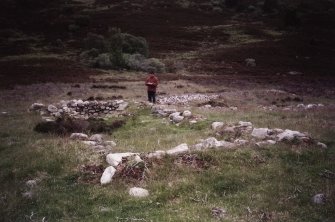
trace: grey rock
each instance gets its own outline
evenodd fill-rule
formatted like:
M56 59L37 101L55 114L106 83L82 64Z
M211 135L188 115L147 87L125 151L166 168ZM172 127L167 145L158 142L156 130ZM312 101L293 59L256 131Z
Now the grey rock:
M166 154L171 155L176 155L183 154L189 152L189 148L187 144L185 143L179 145L178 146L171 149L167 151L166 150Z
M128 107L128 103L126 102L122 102L122 104L121 102L116 110L117 111L123 111Z
M245 59L246 66L253 67L257 66L256 65L256 60L252 58L249 58Z
M55 106L51 104L47 107L47 110L52 113L58 112L58 108Z
M259 147L263 147L273 145L277 144L276 143L276 141L272 140L265 140L267 141L262 141L255 144Z
M128 152L126 153L115 153L109 154L106 156L106 160L109 165L110 163L110 165L115 167L119 165L121 163L122 159L123 158L135 155L137 155L136 153L132 153Z
M325 204L326 200L326 198L325 194L321 193L319 194L317 194L312 197L312 202L315 204L320 204L318 205Z
M251 134L251 136L256 138L259 139L266 139L269 135L269 129L267 128L254 128Z
M72 133L70 137L70 139L79 140L87 140L88 139L88 135L83 133Z
M308 137L304 134L300 132L296 131L294 131L286 129L285 131L277 135L277 138L276 136L277 141L293 141L295 139L300 139Z
M102 143L104 138L105 137L101 134L93 134L89 139L90 141L94 141L98 143Z
M30 110L34 111L38 111L46 107L45 106L45 105L41 103L33 103L30 108Z
M317 146L324 149L327 149L327 145L323 143L319 142L317 142Z
M149 191L145 189L137 187L132 187L134 188L130 188L129 193L130 196L137 197L141 198L149 196Z
M98 144L94 141L82 141L82 143L88 146L95 146Z
M109 146L114 147L117 145L114 141L105 141L104 144Z
M192 116L192 112L188 110L186 110L182 113L182 117L183 116L186 118L188 118Z
M147 154L147 158L155 158L159 159L163 158L166 154L166 151L158 150Z
M216 131L217 130L221 129L224 125L224 123L222 122L213 122L211 126L212 129Z
M111 183L112 181L112 179L115 174L116 170L113 166L110 166L106 168L103 173L100 179L100 181L101 185L105 185Z

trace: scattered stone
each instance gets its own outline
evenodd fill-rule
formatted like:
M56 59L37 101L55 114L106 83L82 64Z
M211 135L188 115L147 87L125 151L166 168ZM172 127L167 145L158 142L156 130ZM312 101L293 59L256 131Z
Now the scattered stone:
M259 139L266 139L269 135L269 129L267 128L254 128L251 134L251 136L252 136Z
M110 167L107 167L104 171L100 180L101 185L103 185L111 183L113 177L116 171L116 169L112 166L108 166Z
M27 188L32 189L36 187L37 185L37 181L35 180L28 180L27 182L26 180L25 186L26 184Z
M318 105L316 104L308 104L306 107L306 109L314 109L318 107Z
M34 195L34 192L32 191L28 191L23 193L22 194L23 197L28 199L32 199Z
M89 139L90 141L94 141L98 143L102 143L103 141L103 137L105 137L101 134L96 134L92 135Z
M187 110L185 110L182 114L183 117L188 118L192 116L192 115L191 111Z
M211 126L214 131L215 129L215 131L223 127L224 125L224 123L222 122L213 122Z
M321 193L319 194L317 194L312 197L312 202L315 204L320 204L318 205L325 204L326 200L326 198L325 194Z
M45 105L41 103L33 103L30 108L30 110L35 111L39 111L44 108L45 108Z
M136 197L140 197L140 198L149 196L149 191L145 189L137 187L132 187L134 188L130 188L129 193L130 196Z
M197 93L199 94L187 94L170 96L164 97L160 97L157 101L161 104L182 104L184 105L190 103L188 102L197 101L209 101L215 99L216 99L221 95L217 94L210 95L206 94L201 94Z
M237 111L238 109L238 107L229 107L229 109L233 111Z
M57 107L53 105L49 105L47 109L49 112L54 113L58 112L58 108Z
M117 145L114 141L106 141L105 140L104 145L114 147Z
M108 154L106 157L106 159L107 163L114 167L118 166L122 161L122 158L128 157L133 155L137 155L134 153L126 152L128 153L118 153Z
M293 141L294 139L298 139L302 140L302 139L307 137L306 135L300 132L296 131L294 131L286 129L285 131L277 135L277 141Z
M119 107L115 110L118 111L123 111L128 107L128 103L126 102L121 102L123 103L119 103Z
M328 148L326 144L319 142L317 142L317 146L321 148L326 149Z
M239 121L238 124L240 127L250 127L251 126L252 127L253 126L251 122L249 122Z
M256 60L252 58L249 58L245 59L246 66L251 67L255 67L256 65Z
M192 124L196 124L198 122L195 120L190 120L189 123Z
M158 150L147 154L147 158L155 158L159 159L163 158L166 154L166 151Z
M236 146L236 144L225 141L219 141L215 138L214 137L210 137L204 140L201 140L201 142L195 145L194 144L194 149L199 151L214 148L232 148Z
M175 123L179 123L183 121L184 117L180 115L182 114L180 112L176 112L171 114L170 114L169 118Z
M258 142L255 144L259 147L263 147L276 144L276 141L272 140L268 140L264 141Z
M215 207L211 209L211 212L212 216L218 219L223 219L226 215L226 210L223 208L222 208Z
M302 75L302 73L301 72L293 71L289 71L288 74L291 75Z
M98 144L94 141L82 141L83 144L90 146L95 146Z
M79 133L72 133L70 137L70 139L79 140L87 140L88 139L88 135L87 134Z
M238 145L239 146L245 145L249 143L249 141L248 140L240 139L236 139L235 141L234 139L234 144Z
M185 143L179 145L178 146L167 151L166 150L166 154L171 155L176 155L183 154L189 152L189 148L187 144Z

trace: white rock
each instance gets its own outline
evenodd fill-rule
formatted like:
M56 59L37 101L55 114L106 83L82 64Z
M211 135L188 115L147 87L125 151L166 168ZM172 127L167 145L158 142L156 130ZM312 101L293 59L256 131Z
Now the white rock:
M296 131L294 131L286 129L285 131L277 135L277 141L282 141L286 140L287 141L291 141L297 138L300 139L298 138L303 138L307 137L306 135L300 132Z
M324 204L326 200L326 196L324 194L320 193L321 194L317 194L312 197L312 202L315 204Z
M106 160L109 165L110 163L110 165L115 167L119 165L121 163L122 159L122 158L127 157L134 155L137 155L134 153L126 152L128 153L117 153L109 154L106 156Z
M217 130L223 127L224 125L224 123L222 122L213 122L211 126L213 130Z
M284 130L279 128L275 128L274 130L273 128L273 132L277 134L284 132Z
M324 107L324 105L322 104L317 104L318 107Z
M207 104L203 107L206 108L210 108L213 107L209 104Z
M169 114L171 114L177 112L177 110L175 109L163 109L163 112Z
M102 143L103 141L104 136L101 134L96 134L92 135L89 139L90 141L94 141L98 143Z
M327 149L327 145L323 143L319 142L318 141L317 146L319 146L320 148Z
M217 139L213 137L209 137L209 138L202 140L201 141L201 142L195 145L194 148L196 150L203 150L207 149L214 148L218 145L218 143Z
M253 126L251 122L249 122L239 121L238 123L239 127L250 127L251 126L252 127Z
M307 107L303 104L299 104L298 103L297 108L304 109Z
M318 107L317 104L308 104L306 107L306 109L313 109Z
M40 110L45 107L45 105L41 103L33 103L30 108L30 110L32 110L36 111Z
M272 140L265 140L267 141L262 141L255 144L259 147L262 147L276 144L276 141Z
M264 139L268 137L269 135L269 129L267 128L254 128L251 134L251 136L259 139Z
M37 185L37 181L35 180L30 180L26 181L25 185L30 189L35 188Z
M105 141L104 144L105 145L109 146L114 147L117 145L114 141Z
M248 58L246 59L245 60L246 66L255 67L256 65L256 60L252 58Z
M58 108L55 106L51 104L50 104L47 109L49 112L54 113L58 111Z
M166 154L166 152L161 150L158 150L147 154L147 157L150 158L155 158L159 159L163 158Z
M98 144L94 141L82 141L83 144L90 146L95 146Z
M182 114L182 116L187 117L185 118L190 117L192 116L192 115L191 111L187 110L185 110Z
M175 123L179 123L183 121L184 119L184 117L182 116L174 116L173 119L174 124Z
M174 116L179 116L182 114L179 112L173 112L175 113L171 113L169 116L170 119L172 120Z
M108 184L112 182L112 179L116 171L116 169L112 166L110 166L106 168L103 173L100 180L101 185L103 185Z
M87 134L79 133L72 133L70 137L70 139L79 140L84 140L88 139L88 135Z
M191 124L196 124L198 122L196 120L192 120L188 122Z
M185 143L179 145L178 146L167 151L165 152L169 155L177 155L189 152L189 148L187 144Z
M218 141L215 148L232 148L236 147L236 144L230 142L224 141Z
M116 110L117 111L123 111L128 107L128 103L126 102L122 102L122 104L121 102Z
M240 139L236 139L235 141L234 139L234 144L238 145L241 146L239 145L244 145L250 142L248 140Z
M229 107L229 109L233 111L237 111L238 109L238 107Z
M149 191L145 189L137 187L132 187L134 188L130 188L129 193L130 196L137 197L145 197L149 196Z

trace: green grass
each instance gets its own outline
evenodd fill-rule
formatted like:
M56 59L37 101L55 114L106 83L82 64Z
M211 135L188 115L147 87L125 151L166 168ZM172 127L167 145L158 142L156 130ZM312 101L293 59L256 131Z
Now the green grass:
M323 125L334 120L333 113L319 112L298 113L242 111L236 112L219 112L215 111L203 112L195 109L194 112L206 116L207 120L194 125L184 124L178 126L171 124L166 120L150 115L149 109L140 109L128 120L126 124L109 136L117 141L116 151L127 151L146 152L154 150L171 148L181 143L195 144L197 140L206 138L211 135L210 124L213 120L234 123L240 120L253 122L256 127L287 128L295 130L311 132L314 137L329 144L327 151L314 148L295 147L289 144L280 144L262 149L251 147L247 147L224 151L197 152L198 157L207 163L208 167L198 169L175 163L175 157L169 157L153 163L148 180L140 182L115 179L112 184L103 187L98 184L84 184L77 181L80 166L84 164L106 164L103 156L99 156L87 148L65 138L36 133L32 129L39 120L38 115L21 112L14 113L9 116L0 116L0 221L41 221L44 217L50 221L219 221L210 214L213 207L221 207L227 209L226 221L335 221L335 193L334 180L324 178L319 175L326 169L335 172L334 130ZM36 189L36 195L31 199L23 198L22 194L26 189L24 184L28 179L41 178ZM142 186L151 192L149 198L139 199L131 198L127 192L131 186ZM327 203L321 206L312 204L311 197L319 192L327 195Z

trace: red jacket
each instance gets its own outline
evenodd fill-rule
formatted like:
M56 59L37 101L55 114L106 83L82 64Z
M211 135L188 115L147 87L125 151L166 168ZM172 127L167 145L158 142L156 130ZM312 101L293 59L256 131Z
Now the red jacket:
M153 74L150 74L147 78L145 82L146 87L147 85L147 90L150 92L156 92L156 88L157 88L159 81L157 77Z

